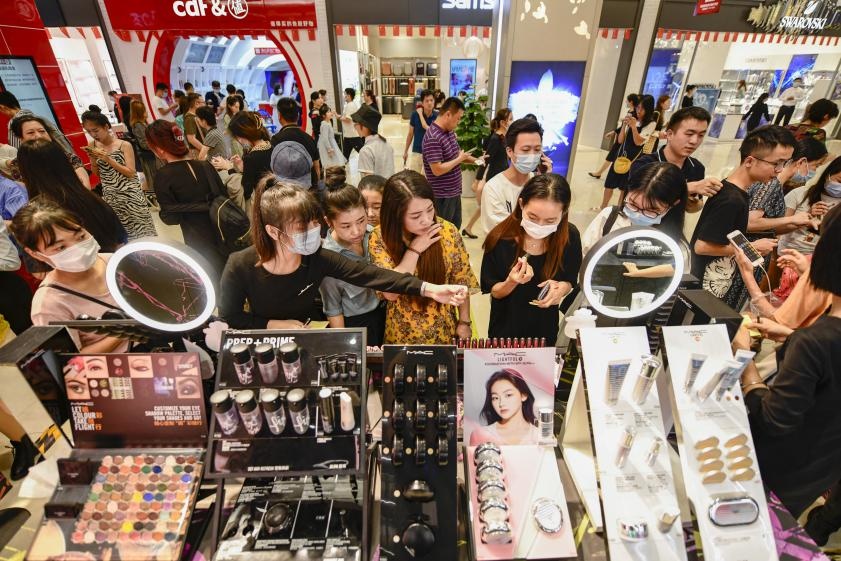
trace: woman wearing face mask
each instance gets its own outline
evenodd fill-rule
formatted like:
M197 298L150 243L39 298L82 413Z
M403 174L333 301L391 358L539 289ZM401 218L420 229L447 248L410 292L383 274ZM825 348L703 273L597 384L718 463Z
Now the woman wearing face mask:
M472 290L479 288L462 240L454 225L437 217L435 212L433 191L425 177L411 170L404 170L387 179L384 191L380 226L372 231L369 247L373 263L382 267L405 273L411 273L428 282L461 284ZM454 337L468 338L472 336L469 298L462 302L456 315L452 309L429 301L407 296L384 294L388 302L385 343L418 344L451 344Z
M810 259L819 238L820 224L827 212L841 201L841 157L833 160L826 168L817 181L809 187L804 186L793 189L785 197L786 217L795 217L799 214L808 213L809 223L780 236L777 251L782 258L793 255L798 252ZM790 295L800 276L797 270L791 266L786 266L782 269L779 286L773 293L783 301Z
M293 329L305 327L310 319L319 317L321 311L316 304L318 289L325 277L340 279L356 286L429 298L446 305L458 305L464 302L467 292L466 287L426 283L410 275L384 270L364 262L355 261L334 252L321 248L320 221L323 213L313 194L292 184L282 182L273 176L268 176L259 183L254 195L252 210L252 231L254 246L231 254L222 277L219 308L221 316L235 329Z
M52 267L33 297L31 313L33 325L48 325L54 321L72 321L82 314L97 318L110 310L120 310L106 286L105 273L109 255L98 254L99 244L82 226L79 217L50 201L39 197L31 201L18 212L11 223L10 230L29 256ZM130 344L126 340L83 331L69 329L70 334L83 353L127 352Z
M155 190L161 210L159 216L164 223L180 226L184 242L203 256L209 263L217 276L221 272L227 255L220 246L217 233L209 215L209 203L217 193L225 192L218 174L207 161L191 159L183 131L170 121L159 119L147 127L146 136L148 144L157 157L167 163L156 173Z
M531 178L522 190L517 206L512 214L489 233L485 242L481 274L482 291L491 294L491 307L488 337L511 338L527 337L544 338L551 346L557 341L559 322L559 305L576 284L582 260L581 242L578 230L568 220L568 211L571 199L570 187L562 175L548 174ZM548 288L542 298L538 298L544 288Z
M605 184L601 209L608 207L614 190L624 191L628 188L629 171L619 174L616 170L618 159L624 157L631 161L635 160L640 154L650 135L655 133L656 126L655 101L651 95L643 95L633 114L629 113L625 118L616 140L620 145L617 160L609 169Z
M212 164L219 172L231 198L244 205L244 201L250 199L258 183L264 175L271 172L271 160L272 148L269 135L259 114L246 111L240 111L234 115L229 125L228 130L243 147L246 154L241 158L235 156L228 160L218 157L213 160Z
M610 207L603 210L594 218L582 236L583 251L585 255L602 237L613 231L630 226L653 227L659 229L659 224L669 209L686 201L688 197L688 188L683 174L679 168L673 164L665 162L655 162L634 173L629 181L630 189L625 198L623 207ZM683 238L683 219L673 225L674 230L662 230L678 242Z
M94 140L85 148L91 158L92 172L101 179L103 198L113 209L127 231L130 240L145 237L157 235L149 206L136 173L135 156L132 146L128 142L118 139L112 134L109 120L102 113L95 111L88 111L82 114L82 123L85 130Z
M368 241L373 227L368 224L365 201L359 189L345 183L345 172L343 167L332 167L325 170L326 189L322 201L329 230L323 242L323 248L337 253L355 261L370 263ZM365 327L367 331L367 345L372 346L382 346L385 326L385 305L373 290L358 287L339 279L328 277L321 282L320 290L324 311L332 328Z

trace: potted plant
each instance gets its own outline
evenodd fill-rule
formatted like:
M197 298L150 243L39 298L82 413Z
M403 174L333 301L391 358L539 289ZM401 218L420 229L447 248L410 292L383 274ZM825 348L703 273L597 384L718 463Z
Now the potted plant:
M484 95L476 98L471 95L465 100L466 110L455 132L460 148L472 155L478 157L484 152L483 145L485 140L491 133L485 107L489 98ZM462 162L461 166L462 174L462 191L464 196L473 197L472 185L476 175L477 165Z

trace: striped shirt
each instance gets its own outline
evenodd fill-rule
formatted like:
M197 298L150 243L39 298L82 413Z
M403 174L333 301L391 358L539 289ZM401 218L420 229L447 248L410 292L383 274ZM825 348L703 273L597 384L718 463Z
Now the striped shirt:
M460 166L456 166L450 171L437 177L432 173L431 164L448 162L457 158L460 152L455 133L443 130L440 126L433 122L425 132L422 148L424 172L432 188L436 198L449 198L461 196L462 183Z

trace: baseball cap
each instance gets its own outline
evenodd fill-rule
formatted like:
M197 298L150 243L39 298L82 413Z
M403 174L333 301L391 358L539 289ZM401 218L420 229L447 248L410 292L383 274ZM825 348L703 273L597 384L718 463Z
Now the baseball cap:
M304 187L309 188L312 184L311 171L313 163L312 159L302 144L294 141L283 141L273 148L271 159L271 168L273 173L280 179L296 183Z

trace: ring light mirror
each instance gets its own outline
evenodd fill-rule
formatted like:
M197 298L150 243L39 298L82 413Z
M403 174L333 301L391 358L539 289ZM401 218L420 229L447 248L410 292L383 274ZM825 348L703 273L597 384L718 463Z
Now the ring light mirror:
M686 261L680 244L661 231L645 227L630 227L617 230L600 239L585 256L584 265L581 270L580 281L587 303L598 313L611 318L628 319L646 316L662 306L679 286Z
M109 290L119 306L131 317L144 325L158 330L170 332L186 332L203 325L210 317L216 305L216 292L213 282L207 272L209 268L200 256L185 245L168 241L145 239L131 242L117 250L108 262L106 273L106 279Z

